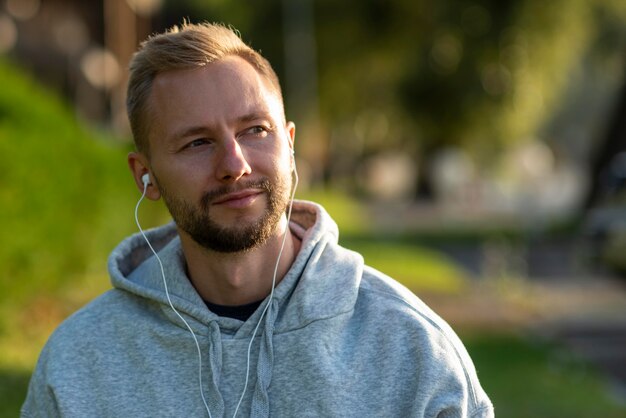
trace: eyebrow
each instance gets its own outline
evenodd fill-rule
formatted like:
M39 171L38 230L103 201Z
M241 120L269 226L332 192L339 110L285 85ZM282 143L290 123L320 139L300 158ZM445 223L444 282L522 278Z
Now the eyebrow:
M260 119L271 119L271 114L268 112L263 111L259 112L253 112L240 117L235 120L238 122L249 122Z
M190 136L201 134L206 132L206 128L202 126L195 126L191 127L176 133L173 136L173 138L178 139L184 138Z

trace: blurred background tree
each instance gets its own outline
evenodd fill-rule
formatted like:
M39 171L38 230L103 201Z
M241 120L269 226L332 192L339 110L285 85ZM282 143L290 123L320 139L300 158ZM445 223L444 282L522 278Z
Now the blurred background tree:
M559 137L558 130L551 127L555 115L572 107L582 109L584 114L606 111L607 89L614 89L624 78L626 3L614 0L581 0L565 1L515 0L504 2L494 0L392 1L375 0L334 2L330 1L187 1L166 3L164 16L178 16L182 10L192 11L193 18L224 21L236 27L274 63L286 86L287 110L295 120L305 124L304 131L316 136L298 136L304 157L311 160L313 179L347 184L353 190L358 187L353 175L362 162L376 153L396 151L410 156L417 166L414 193L428 196L432 188L429 163L438 152L452 146L462 149L478 167L491 168L507 150L538 136L569 159L588 158L591 145L603 131L597 125L586 130L586 138ZM301 49L312 49L286 55L288 38L307 39L308 35L314 41L301 43ZM303 61L314 69L303 69L296 64ZM585 91L584 96L572 97L572 91ZM295 19L300 25L289 24Z

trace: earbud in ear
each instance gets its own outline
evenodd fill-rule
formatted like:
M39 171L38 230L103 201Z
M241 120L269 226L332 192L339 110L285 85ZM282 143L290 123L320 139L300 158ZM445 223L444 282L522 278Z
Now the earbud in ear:
M143 185L146 186L150 184L150 177L148 173L145 173L141 178Z

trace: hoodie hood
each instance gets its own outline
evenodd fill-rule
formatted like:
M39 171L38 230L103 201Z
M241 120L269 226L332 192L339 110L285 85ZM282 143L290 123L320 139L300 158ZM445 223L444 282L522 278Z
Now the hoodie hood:
M286 332L300 327L312 321L334 316L349 311L354 307L363 270L363 260L361 256L338 245L338 227L322 207L312 202L294 201L290 226L292 232L302 240L301 248L290 269L274 291L272 308L275 312L274 333ZM161 272L161 266L141 234L137 233L122 241L110 255L108 264L112 285L116 288L159 303L172 321L180 326L180 322L171 310L165 289L166 285L172 304L181 314L185 314L192 319L190 324L196 333L206 334L208 325L216 320L220 328L242 336L251 335L268 298L262 303L260 308L243 324L236 319L220 317L210 312L186 275L186 267L179 236L175 224L171 222L166 225L146 231L146 235L161 260L166 280L165 286ZM337 282L328 287L322 272L330 269L336 272Z
M275 289L272 297L266 297L254 314L243 323L236 319L218 316L211 312L194 288L186 274L185 260L175 223L147 231L146 236L159 256L155 258L142 235L136 234L123 241L109 257L109 269L113 287L158 303L165 317L179 328L190 327L195 335L206 337L210 340L208 362L211 378L207 395L208 408L218 416L222 416L229 401L222 394L220 386L224 355L222 348L223 337L250 341L251 345L255 337L259 338L256 366L256 381L247 393L245 389L242 395L250 396L250 416L269 417L269 390L274 368L274 336L304 327L317 320L331 318L353 310L355 306L363 270L362 256L338 246L338 227L322 207L310 202L297 201L293 204L290 228L302 241L300 250L290 269ZM329 286L328 271L333 271L334 282Z

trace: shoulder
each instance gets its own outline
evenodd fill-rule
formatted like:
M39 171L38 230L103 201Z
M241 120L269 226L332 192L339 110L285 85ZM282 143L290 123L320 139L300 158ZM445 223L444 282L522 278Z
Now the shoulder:
M403 285L390 277L379 271L368 266L364 266L361 282L359 288L360 298L367 308L381 313L392 314L392 319L394 317L403 318L411 322L417 321L426 327L445 332L451 332L449 325L415 294Z
M464 368L471 367L472 363L461 341L450 325L417 296L403 285L384 274L370 267L365 266L359 289L359 295L355 309L356 313L365 318L375 327L380 327L381 337L389 340L390 344L402 344L410 347L422 353L432 353L436 352L446 354L437 356L437 360L447 364L446 368L451 364L458 365Z
M463 343L447 322L437 314L409 289L386 275L365 265L360 286L358 302L355 308L359 315L368 318L368 322L376 329L380 343L386 346L386 352L393 352L400 350L405 356L406 366L430 375L433 391L436 387L449 396L457 396L463 393L467 400L469 412L483 408L491 408L488 399L480 385L473 363Z
M31 413L35 416L59 416L57 398L62 393L70 393L77 399L83 399L89 391L81 389L87 386L91 378L98 379L103 370L110 370L110 353L126 353L124 342L132 341L132 328L127 325L141 323L141 315L149 315L149 310L154 308L142 303L137 297L117 289L112 289L92 301L70 316L58 326L49 338L41 352L36 366L32 374L27 395L23 406L22 415L27 416Z
M453 361L460 361L463 365L472 364L461 341L450 325L414 293L400 283L381 272L365 265L359 289L359 295L356 309L384 325L386 332L396 338L412 340L423 349L439 350L443 349L451 354L448 360Z
M132 294L116 289L111 289L96 298L71 315L58 327L53 336L62 336L68 333L74 333L84 329L87 334L90 330L93 325L99 325L100 327L111 321L130 314L134 311L139 310Z
M49 338L40 356L38 367L47 367L57 365L65 365L79 362L90 354L96 353L108 348L114 347L117 341L123 339L130 323L139 321L142 316L149 315L152 308L135 296L117 289L111 289L98 297L65 319L56 329Z

